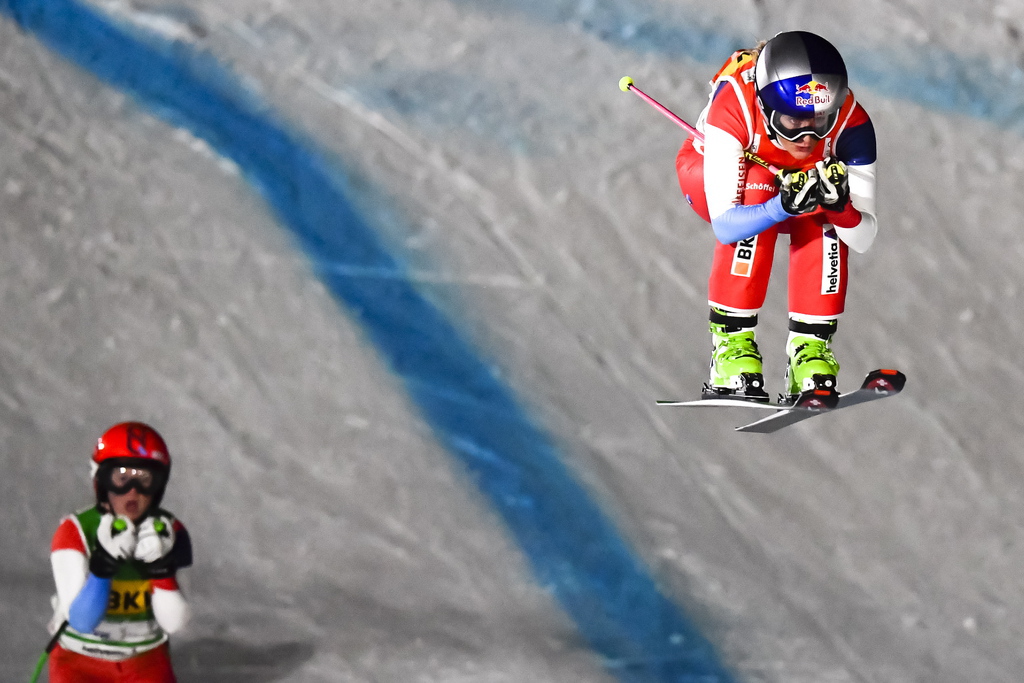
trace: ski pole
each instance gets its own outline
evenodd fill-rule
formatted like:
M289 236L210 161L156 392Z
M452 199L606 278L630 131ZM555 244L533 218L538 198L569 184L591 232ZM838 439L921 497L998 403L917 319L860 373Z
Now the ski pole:
M40 675L49 655L56 646L61 636L68 625L68 621L64 620L51 639L44 650L39 659L29 683L36 683Z
M625 92L631 91L685 130L698 140L703 142L704 136L700 131L679 117L667 108L638 88L630 77L625 76L620 79L619 84L620 89ZM751 152L745 150L744 155L747 159L769 170L774 174L778 174L781 170Z

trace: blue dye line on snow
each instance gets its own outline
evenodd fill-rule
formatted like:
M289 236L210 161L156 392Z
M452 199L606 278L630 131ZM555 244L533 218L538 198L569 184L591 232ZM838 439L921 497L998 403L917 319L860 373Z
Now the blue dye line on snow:
M539 582L555 595L585 638L620 680L689 683L728 683L733 680L708 643L678 608L667 599L600 509L566 469L556 449L450 321L417 291L400 265L343 195L330 161L281 125L236 85L233 77L213 60L183 45L128 30L75 0L0 0L0 10L52 49L112 85L129 93L172 123L187 128L238 165L309 254L326 286L356 317L447 448L465 464L483 492L500 513L526 555Z
M837 28L833 35L826 35L842 52L850 74L852 87L863 98L864 88L881 97L908 102L943 113L969 116L990 122L1019 134L1024 134L1024 70L1010 56L1004 61L994 61L986 57L961 55L929 45L885 44L869 48L842 44L842 30ZM708 27L706 17L659 16L659 8L649 2L633 0L516 0L452 0L459 4L473 9L525 16L539 24L571 24L602 41L638 53L655 54L675 60L687 59L709 64L705 77L709 78L733 50L752 46L760 39L772 36L739 36L721 27ZM617 81L617 75L609 78L610 89ZM695 114L706 102L695 102Z

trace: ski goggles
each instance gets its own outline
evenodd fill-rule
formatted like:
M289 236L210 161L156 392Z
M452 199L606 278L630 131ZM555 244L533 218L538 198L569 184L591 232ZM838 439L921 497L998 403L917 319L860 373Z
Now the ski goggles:
M117 495L127 494L133 488L141 494L151 496L161 489L164 483L164 477L163 472L145 467L115 465L102 468L98 473L106 490Z
M799 118L783 114L774 110L770 110L768 118L768 123L774 133L787 140L794 142L808 134L817 139L822 139L831 132L838 118L838 111L830 113L819 113L807 118Z

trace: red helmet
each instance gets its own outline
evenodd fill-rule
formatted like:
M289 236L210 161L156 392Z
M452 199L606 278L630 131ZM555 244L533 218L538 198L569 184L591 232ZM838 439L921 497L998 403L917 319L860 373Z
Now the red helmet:
M152 485L142 491L153 497L153 506L158 505L163 494L169 475L171 462L169 452L165 442L159 433L152 427L142 422L125 422L110 427L98 440L92 458L91 469L98 503L106 502L108 493L111 487L109 478L113 468L126 467L149 470L153 474Z

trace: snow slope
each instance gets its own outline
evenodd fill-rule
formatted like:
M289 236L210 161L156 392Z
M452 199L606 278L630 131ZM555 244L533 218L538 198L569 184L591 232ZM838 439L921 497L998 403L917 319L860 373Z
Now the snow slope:
M691 2L579 2L240 0L158 2L96 1L106 16L221 61L270 115L334 159L340 185L425 297L479 350L664 592L703 631L737 681L1015 681L1022 663L1021 457L1014 445L1023 421L1008 405L1022 376L1015 364L1022 246L1015 219L1022 212L1021 11L1008 3L867 2L820 11L818 3L742 2L731 15ZM175 639L175 661L182 681L605 681L628 675L628 662L606 661L536 575L531 553L438 432L359 319L325 287L324 272L233 162L68 61L6 17L0 21L0 183L4 329L0 337L0 423L9 471L0 483L0 509L11 522L0 531L4 680L25 678L46 639L49 537L62 515L89 502L87 459L92 442L108 424L133 417L155 423L169 441L176 462L167 503L192 530L198 561L184 579L197 613L189 630ZM704 287L713 237L680 198L671 164L682 132L615 84L623 74L691 121L704 103L707 79L729 50L793 27L819 31L848 54L854 86L879 132L881 229L875 248L853 260L853 284L836 343L845 385L875 366L898 366L911 378L903 398L813 420L772 436L733 434L739 416L658 410L653 399L693 394L705 375L708 348ZM783 258L759 330L770 379L781 378L785 328Z

